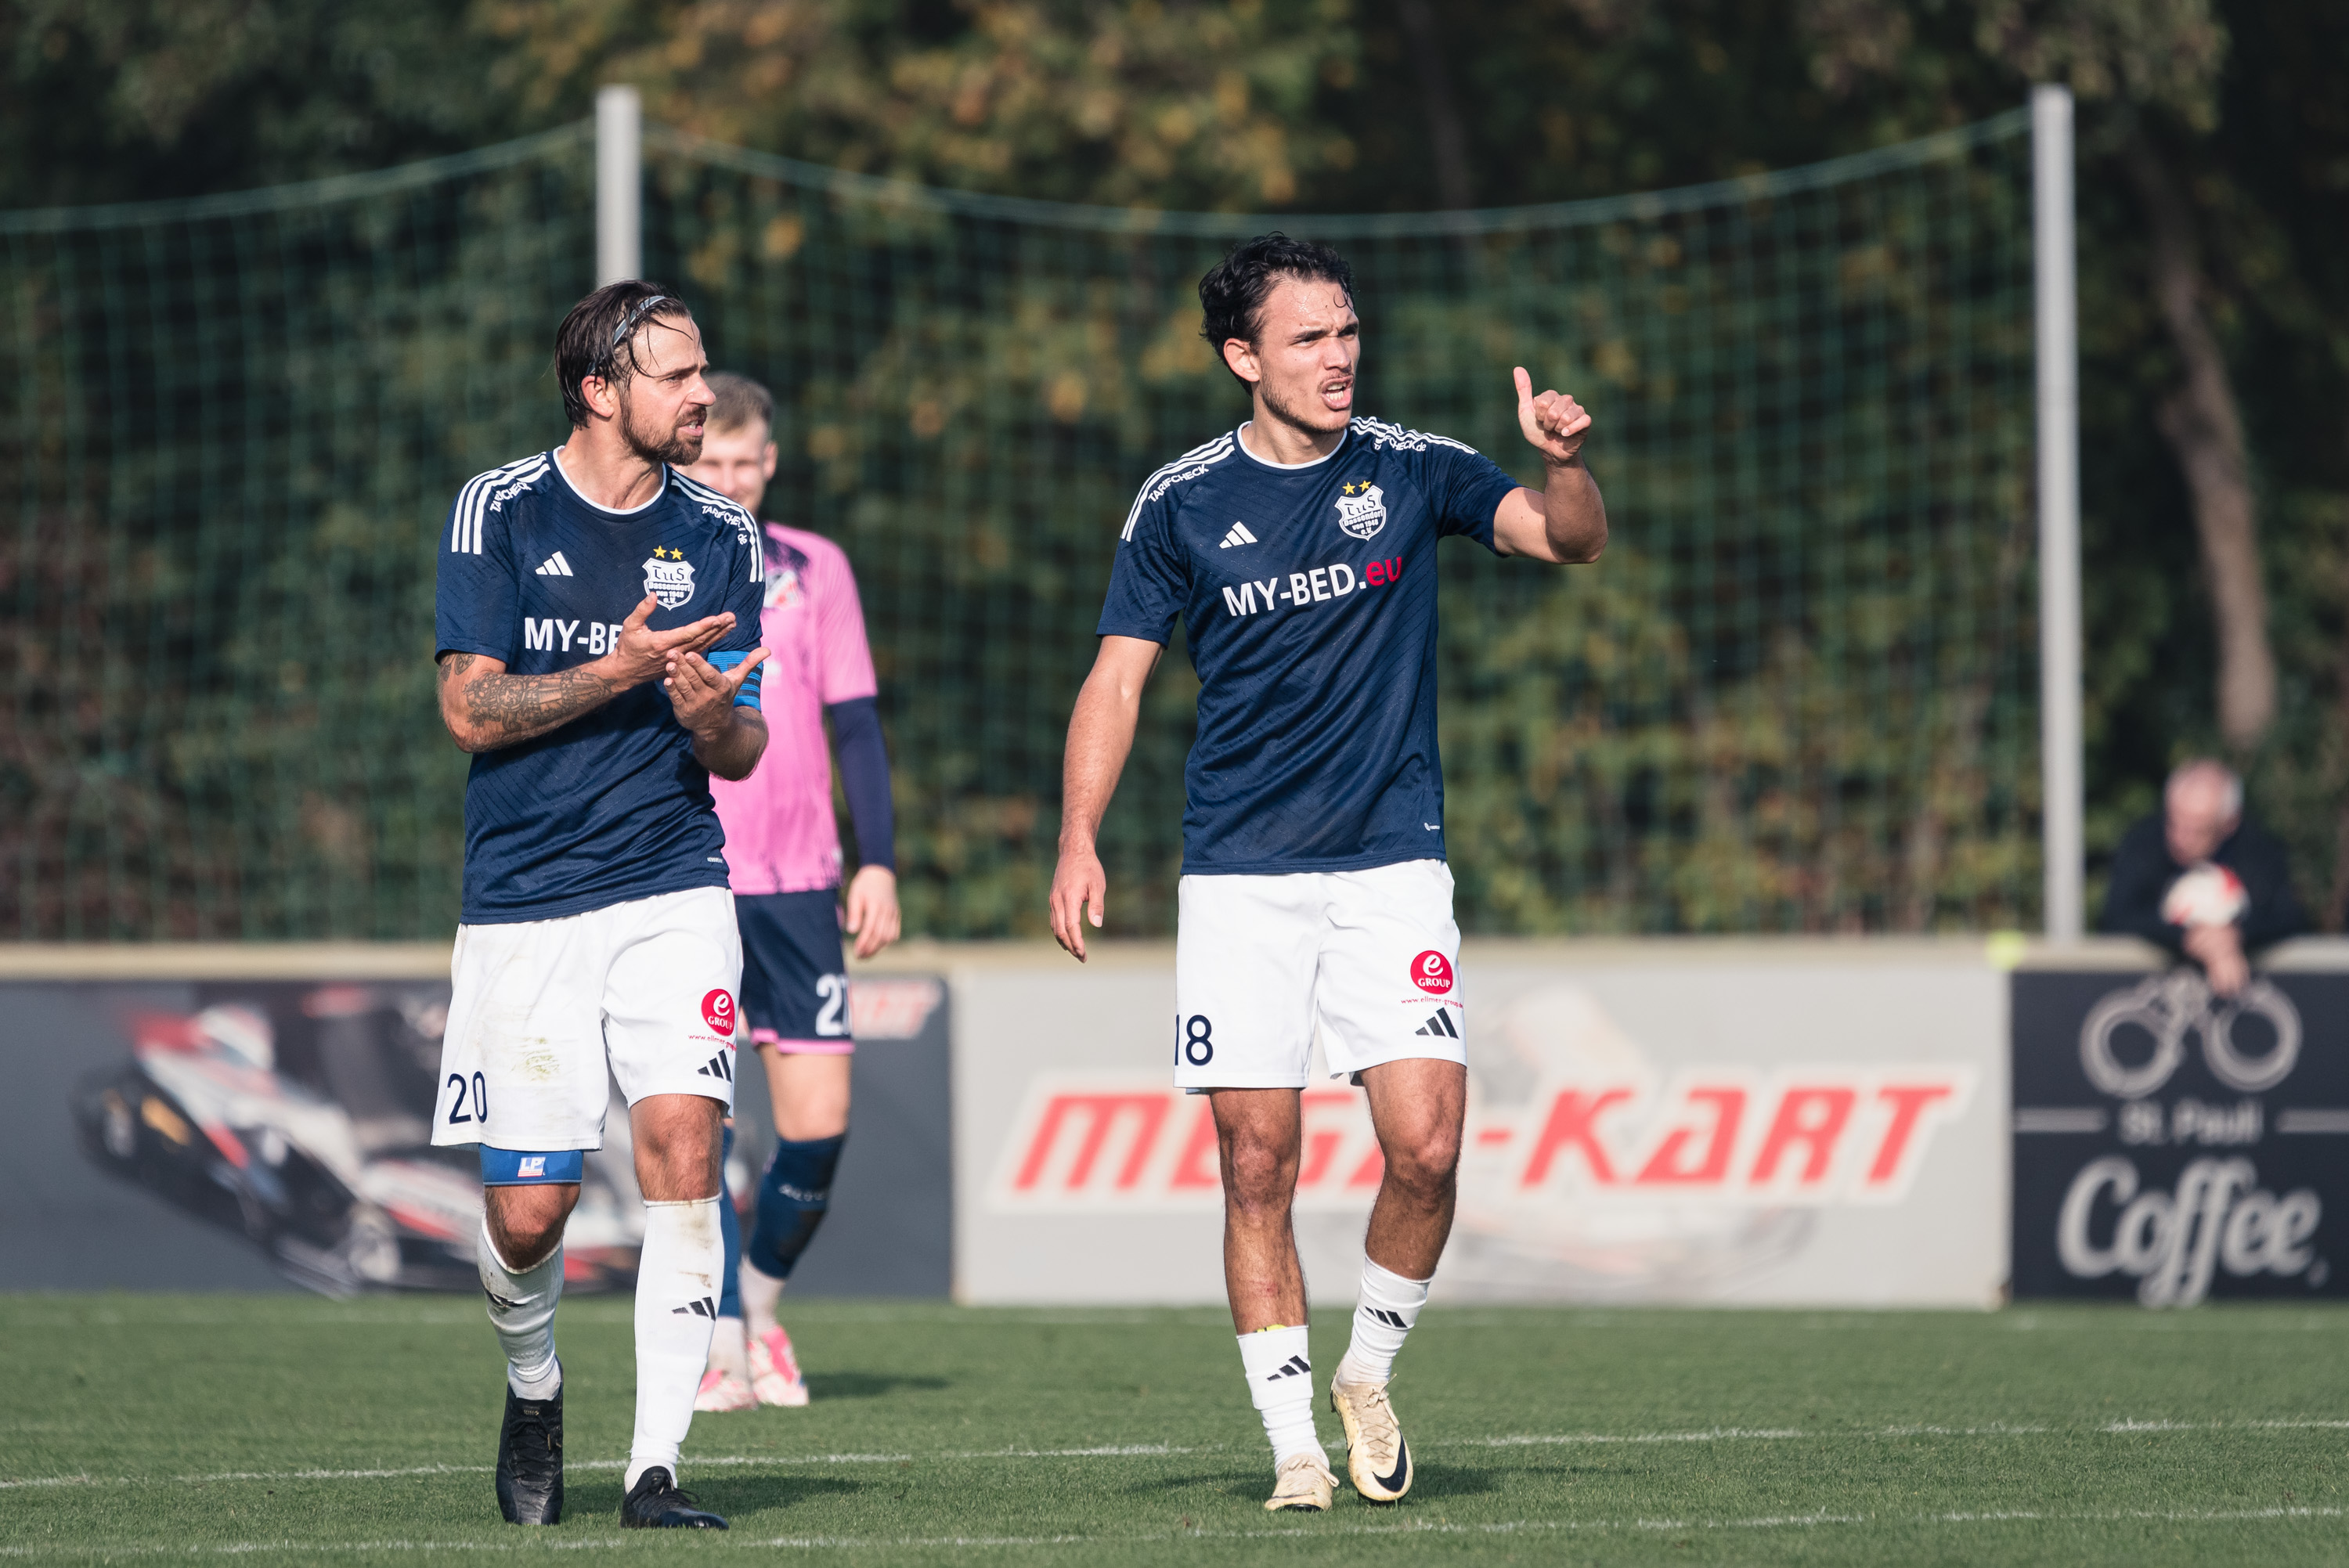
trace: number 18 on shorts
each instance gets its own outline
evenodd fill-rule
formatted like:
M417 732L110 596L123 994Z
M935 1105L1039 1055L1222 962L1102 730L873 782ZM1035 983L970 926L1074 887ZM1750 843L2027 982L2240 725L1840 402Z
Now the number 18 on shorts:
M1453 879L1444 862L1427 859L1356 872L1185 876L1180 881L1174 1083L1186 1088L1304 1087L1318 1025L1330 1074L1345 1078L1384 1062L1419 1057L1464 1062L1464 1001L1457 976L1458 931L1453 917Z

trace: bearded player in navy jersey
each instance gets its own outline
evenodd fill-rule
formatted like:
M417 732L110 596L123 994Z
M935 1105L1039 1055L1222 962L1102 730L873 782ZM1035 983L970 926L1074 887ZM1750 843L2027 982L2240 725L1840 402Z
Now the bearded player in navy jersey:
M1413 1465L1387 1394L1394 1357L1420 1311L1451 1226L1465 1099L1465 1005L1444 848L1435 706L1436 544L1460 534L1500 554L1563 564L1595 561L1608 538L1603 500L1578 455L1591 419L1568 396L1533 393L1526 371L1515 371L1520 429L1546 465L1543 490L1527 490L1464 443L1353 415L1361 343L1349 266L1333 250L1273 234L1244 242L1200 282L1206 336L1252 397L1253 418L1153 473L1125 520L1101 621L1099 656L1075 703L1068 741L1060 857L1050 899L1055 936L1081 961L1085 923L1102 924L1105 882L1094 839L1135 734L1142 689L1179 616L1200 680L1196 740L1188 757L1172 1057L1176 1085L1210 1096L1224 1175L1226 1279L1247 1385L1274 1449L1277 1484L1267 1509L1327 1510L1336 1487L1314 1428L1304 1285L1289 1220L1300 1155L1300 1096L1318 1026L1329 1071L1363 1086L1386 1165L1369 1225L1352 1339L1330 1382L1354 1488L1366 1501L1394 1501L1411 1487Z
M472 763L467 789L464 889L432 1141L478 1147L486 1198L479 1270L509 1369L495 1491L509 1522L555 1524L563 1512L563 1377L552 1326L564 1279L563 1229L580 1192L583 1150L601 1148L610 1077L626 1095L646 1219L635 1305L636 1418L619 1521L624 1527L726 1528L676 1486L677 1465L711 1337L724 1264L719 1207L721 1120L730 1109L741 952L709 779L749 776L768 742L757 705L763 557L756 521L743 508L676 471L699 456L711 397L698 330L684 306L653 285L630 280L601 287L573 309L556 334L556 368L572 428L566 444L475 478L459 494L442 537L436 610L440 716Z

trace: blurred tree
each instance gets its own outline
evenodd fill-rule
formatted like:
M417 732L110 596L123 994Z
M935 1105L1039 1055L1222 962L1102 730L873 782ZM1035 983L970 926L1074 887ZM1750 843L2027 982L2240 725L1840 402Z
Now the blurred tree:
M342 5L327 0L24 0L0 8L0 206L19 207L172 197L370 169L514 135L523 117L480 88L481 44L468 30L469 0L415 0L398 5Z
M637 81L653 117L704 135L850 168L991 191L1161 208L1361 211L1572 199L1734 175L1878 146L2013 106L2028 79L2066 79L2082 98L2081 227L2092 842L2108 847L2180 753L2246 744L2258 803L2300 849L2310 887L2336 920L2349 891L2349 10L2335 0L425 0L395 9L313 0L26 0L0 11L0 205L184 195L399 161L577 119L604 79Z
M990 0L968 5L901 5L884 0L708 0L675 7L634 0L481 0L475 21L508 46L491 80L533 108L576 104L602 79L633 80L646 91L647 114L693 133L859 170L1043 198L1172 209L1266 210L1297 205L1318 176L1352 165L1351 141L1319 123L1317 96L1353 79L1350 0L1238 0L1230 4L1078 5L1066 0Z
M2066 81L2092 115L2090 148L2124 172L2142 205L2149 290L2182 369L2182 380L2158 405L2156 418L2189 485L2217 634L2216 715L2220 734L2238 750L2253 747L2275 717L2276 689L2253 492L2233 382L2204 305L2209 288L2200 259L2197 215L2161 139L2162 129L2207 133L2215 124L2227 36L2205 0L2072 0L2028 7L2018 0L1981 0L1975 7L1974 45L2023 79ZM1804 0L1803 20L1816 50L1813 73L1834 89L1847 94L1868 75L1899 80L1917 46L1909 11L1869 0Z

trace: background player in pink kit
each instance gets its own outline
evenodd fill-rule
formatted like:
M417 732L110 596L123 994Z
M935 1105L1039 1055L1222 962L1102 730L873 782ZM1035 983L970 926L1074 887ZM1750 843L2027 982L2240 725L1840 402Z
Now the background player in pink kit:
M841 938L843 864L825 734L829 716L859 848L859 870L845 890L844 923L861 958L873 956L899 934L887 760L877 717L875 678L852 569L841 548L818 534L763 522L767 574L762 624L765 714L778 739L764 769L743 780L714 786L744 950L743 1016L768 1075L779 1144L758 1189L756 1217L746 1246L727 1203L728 1285L696 1408L713 1411L807 1403L806 1387L775 1309L785 1281L823 1220L848 1123L852 1040ZM737 375L709 376L715 400L694 477L755 513L776 467L771 397L762 386Z

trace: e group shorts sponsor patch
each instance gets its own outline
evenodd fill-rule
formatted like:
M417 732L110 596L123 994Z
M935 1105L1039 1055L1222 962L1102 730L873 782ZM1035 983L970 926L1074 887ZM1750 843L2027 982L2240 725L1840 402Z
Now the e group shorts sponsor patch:
M1175 1084L1189 1088L1304 1087L1317 1032L1330 1076L1349 1078L1382 1062L1416 1057L1464 1061L1464 998L1457 973L1458 931L1453 917L1453 878L1444 862L1429 859L1353 872L1250 876L1192 875L1181 879L1174 1054Z
M722 888L684 890L553 920L460 926L452 961L452 995L431 1137L437 1145L484 1144L525 1159L599 1148L612 1080L630 1104L655 1093L692 1093L731 1107L734 1079L733 1038L741 958L730 893ZM525 1174L517 1162L511 1182L556 1179Z

